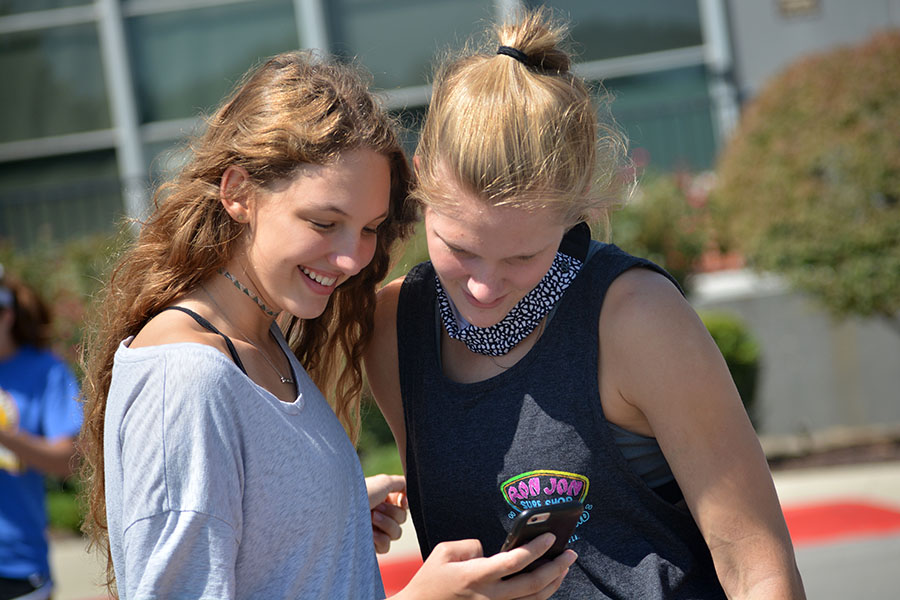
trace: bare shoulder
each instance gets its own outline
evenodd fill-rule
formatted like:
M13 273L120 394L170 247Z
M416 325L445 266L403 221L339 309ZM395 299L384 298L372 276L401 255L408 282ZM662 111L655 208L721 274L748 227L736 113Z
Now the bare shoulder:
M615 279L608 289L601 314L601 329L616 330L638 328L655 328L661 325L671 325L686 318L691 322L695 313L674 283L660 273L646 268L631 268Z
M376 328L384 324L383 321L389 321L396 324L396 315L400 292L405 277L400 277L385 285L377 291L376 320Z
M699 317L675 285L662 274L647 269L637 268L626 272L616 279L609 288L600 317L599 330L601 353L608 365L607 375L614 378L616 386L625 398L645 409L647 402L671 396L644 389L653 382L665 387L673 385L673 381L683 381L687 374L708 372L712 369L718 372L724 364L716 347Z
M179 343L198 343L214 347L229 355L228 349L222 337L204 328L190 316L180 311L172 310L164 310L149 320L141 329L130 344L129 348L137 348Z

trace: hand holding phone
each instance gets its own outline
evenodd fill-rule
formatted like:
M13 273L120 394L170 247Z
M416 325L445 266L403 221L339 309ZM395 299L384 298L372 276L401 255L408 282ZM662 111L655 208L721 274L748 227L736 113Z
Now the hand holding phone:
M518 514L513 522L511 530L500 551L507 551L527 543L543 533L550 532L556 536L555 542L542 556L523 568L521 572L531 571L560 555L565 549L583 511L583 505L579 502L568 502L561 504L557 504L544 507L527 509Z

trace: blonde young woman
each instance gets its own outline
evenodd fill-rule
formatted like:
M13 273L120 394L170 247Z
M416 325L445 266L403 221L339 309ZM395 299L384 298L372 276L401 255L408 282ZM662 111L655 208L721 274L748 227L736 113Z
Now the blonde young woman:
M424 206L424 226L430 260L380 291L374 336L365 359L369 383L398 443L407 478L410 509L424 557L445 540L476 537L487 555L498 550L514 517L525 509L580 500L585 509L569 545L580 555L555 598L802 598L804 594L790 541L766 461L718 349L672 279L657 266L591 239L586 220L601 216L614 192L622 136L600 127L588 88L571 72L570 58L560 47L565 31L539 10L498 29L495 46L445 63L436 76L430 107L414 161L418 179L414 195Z
M120 598L383 598L372 540L382 551L400 532L404 479L380 475L365 482L350 438L357 430L362 344L371 332L376 284L386 275L391 246L408 228L412 214L407 198L408 168L391 124L354 69L300 52L275 57L250 73L210 120L181 173L161 190L157 207L112 275L88 355L83 443L91 504L86 527L94 542L108 551L108 575ZM522 550L479 561L466 561L469 543L447 544L398 597L441 597L487 590L492 597L549 597L575 556L564 557L532 576L503 580L550 545L546 538ZM318 389L334 395L334 413Z

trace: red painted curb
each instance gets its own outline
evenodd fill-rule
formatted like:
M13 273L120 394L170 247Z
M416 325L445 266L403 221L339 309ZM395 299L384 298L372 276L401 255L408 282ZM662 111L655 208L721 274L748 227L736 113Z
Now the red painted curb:
M900 511L862 501L848 501L792 506L783 510L792 540L795 546L811 545L857 537L890 535L900 531Z
M395 559L383 559L379 560L379 566L385 591L385 593L389 596L402 590L408 583L416 573L423 563L423 560L417 556L407 556L407 557Z

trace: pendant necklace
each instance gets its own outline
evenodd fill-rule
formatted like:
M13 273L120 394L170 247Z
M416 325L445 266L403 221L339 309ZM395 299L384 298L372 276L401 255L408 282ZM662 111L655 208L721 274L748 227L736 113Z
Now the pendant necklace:
M262 356L279 378L281 383L293 385L295 382L292 378L282 375L280 371L269 358L264 350L249 340L244 334L227 316L225 312L207 289L202 283L200 287L218 310L221 315L225 320L237 333L241 339L251 346L255 348Z

